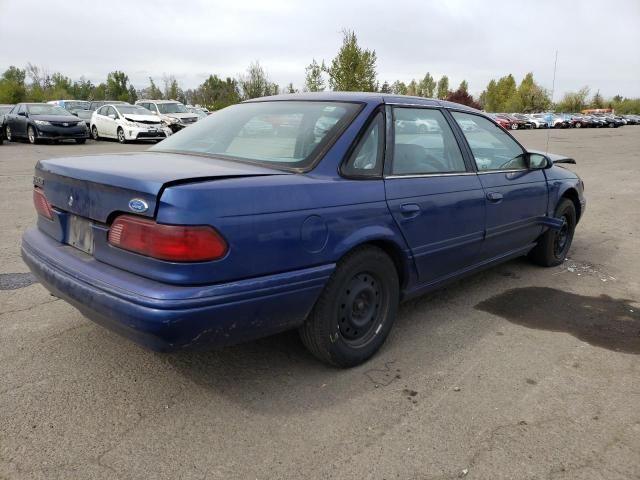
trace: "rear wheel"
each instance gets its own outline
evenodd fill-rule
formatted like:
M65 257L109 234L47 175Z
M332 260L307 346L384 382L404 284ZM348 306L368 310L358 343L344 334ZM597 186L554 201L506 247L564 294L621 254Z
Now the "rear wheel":
M37 136L35 130L32 126L29 126L27 130L27 134L28 140L30 144L36 144L37 142Z
M393 262L383 251L375 247L363 247L349 254L340 261L304 324L299 330L302 341L312 354L325 363L344 368L356 366L364 362L376 353L385 341L395 319L399 298L399 281L397 271Z
M540 265L547 267L556 266L560 264L565 260L571 245L577 221L576 212L574 204L570 199L563 198L557 207L555 217L563 220L565 224L558 230L549 230L542 235L537 244L530 253L531 260Z
M578 122L575 124L575 128L580 128L582 127L582 123Z
M512 123L510 128L513 130L517 130L518 128L518 124L516 123Z
M126 143L126 139L124 131L120 126L117 131L117 137L118 141L122 144Z
M94 125L91 130L91 133L93 140L99 140L99 135L97 127Z
M9 126L6 126L5 131L5 136L8 142L12 142L12 134L11 130Z

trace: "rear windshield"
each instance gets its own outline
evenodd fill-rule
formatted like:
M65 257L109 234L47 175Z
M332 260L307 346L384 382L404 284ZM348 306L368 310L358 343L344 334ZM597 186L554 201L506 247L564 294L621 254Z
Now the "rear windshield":
M206 118L170 137L151 149L158 151L173 151L204 154L278 167L303 169L309 166L318 152L331 142L342 128L349 123L357 113L361 106L352 103L297 101L273 101L238 104L214 113Z

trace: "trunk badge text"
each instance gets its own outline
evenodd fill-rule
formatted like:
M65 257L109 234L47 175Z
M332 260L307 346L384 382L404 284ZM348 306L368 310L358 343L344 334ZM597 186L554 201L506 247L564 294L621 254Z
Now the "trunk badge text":
M128 205L130 210L134 211L135 212L140 213L144 212L148 210L148 205L145 201L140 199L135 198L131 200L130 200Z

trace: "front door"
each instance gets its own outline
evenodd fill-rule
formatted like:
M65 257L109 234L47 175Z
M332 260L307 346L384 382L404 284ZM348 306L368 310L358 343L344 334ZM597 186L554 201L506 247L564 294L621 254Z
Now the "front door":
M484 235L485 223L485 196L477 174L466 164L453 132L442 112L436 108L393 107L392 114L391 165L385 167L385 186L388 205L412 252L421 284L429 284L467 269L477 262Z
M521 146L503 129L483 116L460 112L452 112L452 116L459 124L472 152L486 197L486 237L481 255L484 260L494 259L525 248L533 243L543 231L541 220L547 213L548 193L546 179L543 171L539 169L530 169L527 163L527 157Z

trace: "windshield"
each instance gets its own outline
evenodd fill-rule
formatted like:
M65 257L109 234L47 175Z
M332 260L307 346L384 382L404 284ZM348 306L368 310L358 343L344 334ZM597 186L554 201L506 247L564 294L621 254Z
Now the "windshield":
M353 119L359 109L359 105L350 103L297 101L274 101L239 104L223 109L170 137L151 149L158 151L173 151L204 154L288 168L304 168L311 164L315 156L334 139L337 133Z
M48 115L65 116L69 116L70 114L68 111L60 107L48 104L31 104L27 106L27 110L30 114L37 115Z
M159 112L164 114L171 113L188 113L188 111L184 105L180 103L158 103L157 105Z
M89 108L90 103L85 101L64 101L64 106L67 110L71 111L75 109L81 109L88 110Z
M145 108L140 106L132 105L124 105L122 106L118 106L116 107L120 114L124 114L147 115L152 115L152 112Z

